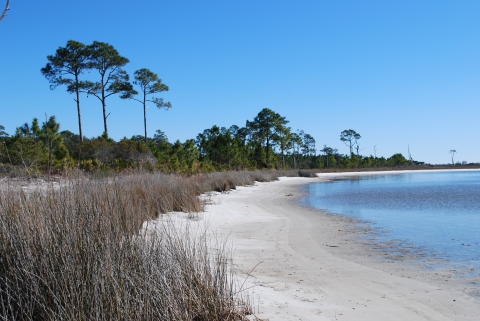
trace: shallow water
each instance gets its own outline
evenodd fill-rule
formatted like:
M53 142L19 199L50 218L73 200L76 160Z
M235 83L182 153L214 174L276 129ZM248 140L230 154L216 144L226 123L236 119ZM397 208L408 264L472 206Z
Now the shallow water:
M351 177L332 181L306 185L308 195L303 201L312 206L329 212L353 217L370 223L372 227L379 228L378 236L380 241L399 240L401 244L413 247L432 256L445 260L454 267L467 268L476 271L480 270L480 171L459 171L455 172L432 172L393 174Z

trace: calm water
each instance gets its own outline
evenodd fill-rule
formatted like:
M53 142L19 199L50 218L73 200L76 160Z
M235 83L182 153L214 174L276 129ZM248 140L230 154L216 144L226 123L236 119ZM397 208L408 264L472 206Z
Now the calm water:
M368 222L382 230L380 237L386 240L399 240L406 244L415 246L435 256L449 261L457 266L480 268L480 171L412 173L366 176L337 180L332 182L312 184L306 187L310 195L304 199L309 205L335 213L351 216Z

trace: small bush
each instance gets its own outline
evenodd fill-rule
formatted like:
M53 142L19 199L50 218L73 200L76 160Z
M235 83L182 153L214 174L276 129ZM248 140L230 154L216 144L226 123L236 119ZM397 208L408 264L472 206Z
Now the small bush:
M298 176L301 177L308 177L312 178L316 177L316 173L314 171L310 170L298 170Z

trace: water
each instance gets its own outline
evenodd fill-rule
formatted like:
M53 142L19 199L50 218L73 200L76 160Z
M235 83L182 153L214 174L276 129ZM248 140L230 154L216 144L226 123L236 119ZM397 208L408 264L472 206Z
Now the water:
M455 172L429 172L362 176L337 180L331 182L311 184L307 186L309 196L304 199L307 204L334 213L354 217L367 222L383 231L379 237L385 241L399 240L404 244L412 245L433 256L446 260L455 266L480 270L480 171L457 171Z

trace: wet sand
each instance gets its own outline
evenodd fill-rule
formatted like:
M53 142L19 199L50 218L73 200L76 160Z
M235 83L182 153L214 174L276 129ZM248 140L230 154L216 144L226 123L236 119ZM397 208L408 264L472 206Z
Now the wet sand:
M425 261L435 263L434 259L426 257L419 261L420 251L397 252L395 244L379 244L372 238L368 240L361 236L374 234L368 225L340 215L333 215L301 205L298 200L302 195L302 185L327 179L344 174L335 173L317 178L281 178L279 182L257 183L251 187L240 187L228 193L214 193L206 197L211 204L195 224L206 225L208 229L228 238L234 249L234 267L240 278L248 278L243 288L253 296L256 317L271 320L478 320L480 315L480 298L474 294L477 288L469 280L456 278L454 271L425 269Z

